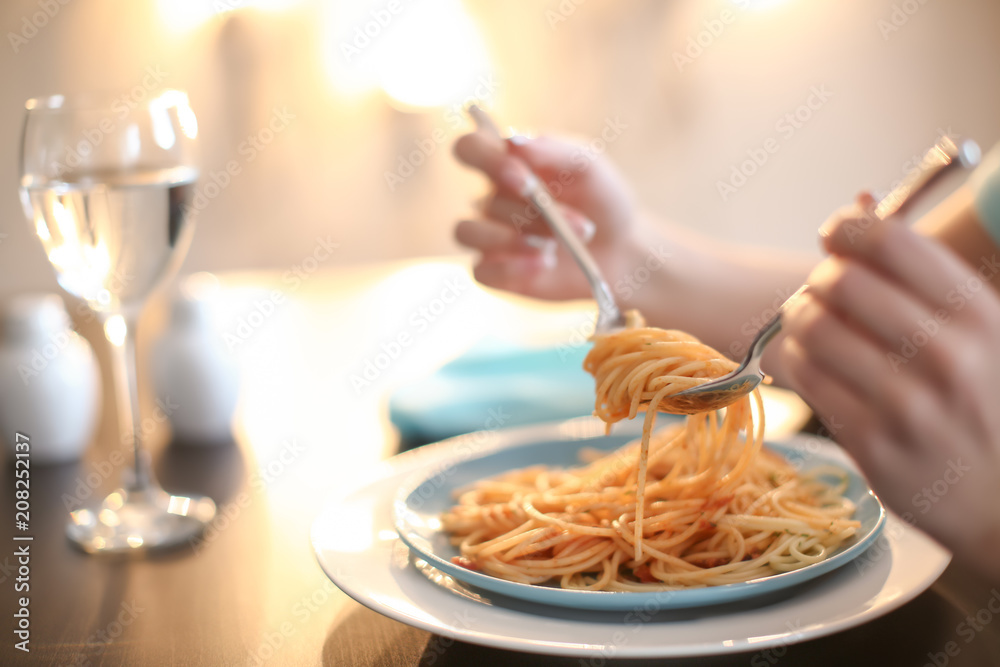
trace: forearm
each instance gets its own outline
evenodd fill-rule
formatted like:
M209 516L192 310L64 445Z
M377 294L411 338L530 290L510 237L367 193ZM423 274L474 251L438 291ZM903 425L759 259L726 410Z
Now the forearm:
M679 228L670 228L663 234L664 225L649 225L645 234L639 234L626 254L632 267L642 266L643 258L652 256L650 248L665 248L667 257L660 270L650 272L647 280L636 289L620 294L625 308L638 308L652 326L685 330L734 359L741 359L749 342L763 324L775 313L778 306L801 286L818 259L806 253L749 247L737 247ZM778 369L767 369L780 377ZM619 271L628 272L627 265Z
M685 229L658 224L645 224L623 254L628 260L621 272L645 277L641 269L644 259L666 254L666 261L641 284L618 294L626 308L639 308L651 325L688 331L735 360L742 359L752 338L763 324L775 313L778 306L803 284L819 258L806 253L749 247L736 247ZM976 270L982 279L1000 290L1000 249L977 215L971 188L965 185L914 224L914 229L947 245ZM785 374L771 344L763 360L763 368L782 385Z
M956 191L914 224L914 230L937 239L959 254L982 278L1000 291L1000 271L997 266L1000 255L1000 250L977 216L972 191L968 186L964 186Z

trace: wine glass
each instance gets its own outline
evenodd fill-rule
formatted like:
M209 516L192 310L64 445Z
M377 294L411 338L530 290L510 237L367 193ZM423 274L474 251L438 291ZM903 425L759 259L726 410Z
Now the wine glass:
M168 547L195 538L216 513L215 503L207 497L170 495L156 483L143 442L136 373L135 330L143 304L156 285L177 270L190 242L193 224L189 210L198 174L194 161L197 121L184 92L169 90L139 100L135 92L118 97L98 95L65 96L57 95L27 101L21 148L20 191L24 209L64 291L85 301L100 319L110 348L119 426L123 443L133 442L133 468L123 473L122 486L105 498L99 508L74 510L67 528L68 537L86 552L124 552Z

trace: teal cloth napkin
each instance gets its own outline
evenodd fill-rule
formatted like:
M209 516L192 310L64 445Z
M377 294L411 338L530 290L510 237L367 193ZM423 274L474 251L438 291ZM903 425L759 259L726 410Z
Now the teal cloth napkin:
M492 340L480 343L429 377L401 388L389 399L390 419L399 430L405 448L469 432L525 425L588 415L594 410L594 379L581 368L591 344L530 349Z

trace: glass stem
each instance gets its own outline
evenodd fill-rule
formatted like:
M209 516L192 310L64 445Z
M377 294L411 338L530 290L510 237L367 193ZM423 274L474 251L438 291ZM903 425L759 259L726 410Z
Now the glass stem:
M151 474L149 460L143 444L142 422L139 404L137 373L136 336L137 314L121 313L125 326L119 340L110 342L113 377L121 438L123 442L131 440L133 451L133 475L131 480L126 480L125 486L128 491L143 491L151 485Z

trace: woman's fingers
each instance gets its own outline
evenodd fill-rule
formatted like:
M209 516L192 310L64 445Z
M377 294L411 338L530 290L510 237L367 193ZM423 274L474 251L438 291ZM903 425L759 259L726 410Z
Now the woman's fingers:
M498 251L485 254L474 268L474 277L481 283L487 286L528 295L534 294L538 277L552 268L554 258L549 252L534 252L514 253Z
M546 183L555 182L564 187L576 182L580 175L591 166L592 159L583 148L569 142L543 137L530 139L518 136L503 141L482 132L473 132L459 138L455 143L454 152L457 158L466 165L481 170L506 193L516 195L522 194L528 171L536 172Z
M494 220L510 224L519 234L547 236L551 235L551 231L538 209L531 204L519 199L498 194L487 201L483 209L484 214ZM557 203L565 219L576 234L585 242L589 242L595 234L596 228L593 222L574 209Z
M924 350L928 343L941 334L949 316L941 309L933 311L913 294L881 274L853 259L832 257L819 264L809 276L809 293L850 324L853 328L877 343L881 350L881 363L887 372L897 373L909 366L918 367L937 383L951 382L953 371L948 344L950 337L946 336Z
M828 247L840 256L840 263L827 261L820 265L810 278L815 293L886 342L894 368L923 373L953 394L961 388L980 361L972 358L971 347L964 342L962 331L977 330L986 337L1000 331L1000 301L995 293L971 267L945 247L896 223L875 221L865 230L850 225L860 224L857 218L834 216L824 227Z
M463 220L457 225L455 235L457 241L461 244L479 251L490 261L526 260L530 269L540 260L542 265L546 267L554 266L558 247L555 238L518 234L508 226L498 222L486 220Z
M516 136L507 140L510 154L520 158L535 171L544 173L557 177L562 171L567 174L564 179L571 178L573 174L581 172L589 166L590 160L586 151L583 147L566 141L545 137L529 138Z
M458 138L454 146L454 155L463 163L485 173L495 184L500 191L512 196L518 196L523 193L526 186L532 176L530 170L520 158L508 154L503 143L481 132L474 132Z
M524 189L533 176L529 168L521 158L516 155L515 143L511 142L511 154L505 150L505 144L481 132L476 132L459 137L454 147L455 155L465 164L483 171L497 186L497 191L484 208L485 215L495 220L509 223L519 234L547 236L551 233L536 207L523 198ZM538 159L536 169L543 170L565 158L565 166L569 167L570 146L563 142L536 140L530 143L531 148L520 146L528 155ZM561 209L568 223L581 238L588 242L594 235L596 228L593 222L574 209L560 205Z
M462 245L484 252L488 252L512 247L519 242L519 237L516 231L508 225L488 220L461 220L455 228L455 238Z
M487 200L481 209L484 215L493 220L501 222L509 226L518 234L550 235L550 231L537 208L529 202L521 198L498 193Z
M825 377L836 378L836 385L864 402L867 408L885 417L887 424L897 424L896 433L904 443L913 442L935 432L946 422L940 405L922 377L893 366L892 361L883 346L852 326L821 300L806 293L789 306L783 328L788 338L802 349L813 366L822 370Z
M870 368L884 369L887 364L877 345L864 335L848 325L825 304L807 292L801 295L786 307L782 328L788 338L793 339L808 352L812 362L824 368L827 373L837 378L839 383L854 394L866 400L877 400L881 387L869 381ZM843 364L844 359L851 359L851 364Z
M823 261L813 270L808 279L809 292L837 311L850 314L848 318L891 350L899 347L902 339L911 335L924 320L933 316L923 303L914 298L911 294L863 264L834 256Z
M890 279L925 303L932 311L947 308L954 303L956 290L968 277L968 267L960 258L937 242L917 234L899 222L893 220L881 221L873 215L871 206L864 210L856 206L853 216L842 211L826 222L821 229L825 248L832 254L855 259Z
M863 399L844 386L842 382L819 365L802 345L793 338L786 337L781 346L782 363L792 388L800 394L814 409L818 418L826 425L830 435L846 446L865 470L880 469L898 457L898 453L881 434L877 417Z

